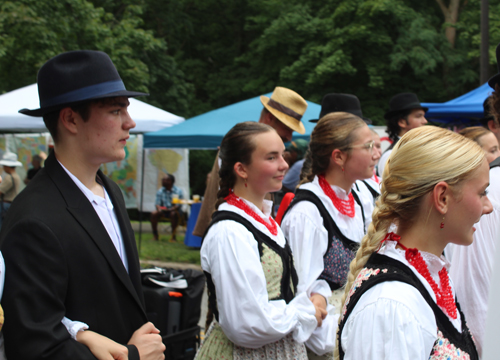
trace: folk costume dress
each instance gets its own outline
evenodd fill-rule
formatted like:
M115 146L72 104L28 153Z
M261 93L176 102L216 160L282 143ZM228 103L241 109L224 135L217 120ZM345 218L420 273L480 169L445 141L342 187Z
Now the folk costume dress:
M330 352L334 346L336 326L328 333L322 332L310 339L317 327L315 308L306 292L296 292L297 280L290 249L280 229L276 224L275 234L245 211L233 205L222 203L214 214L212 222L204 238L201 250L201 265L206 274L209 292L209 305L215 317L207 332L206 337L197 354L197 359L307 359L304 343L309 340L316 344L322 343ZM272 205L270 201L264 200L264 212L248 201L240 199L258 216L269 224Z
M367 220L371 221L371 211L369 217L364 215L362 208L358 203L359 198L354 203L354 216L345 215L336 208L330 198L320 186L318 175L311 182L301 185L298 189L296 195L282 221L282 229L291 246L294 257L299 279L298 292L311 288L318 279L324 279L334 293L330 300L340 312L340 299L349 269L349 265L353 258L367 227ZM342 201L350 198L340 187L331 184L331 188ZM312 291L325 295L321 287ZM357 195L351 191L354 196Z
M413 360L442 359L453 360L478 359L477 351L458 304L445 300L452 298L456 300L452 281L447 274L450 264L444 257L416 250L421 256L420 265L415 265L428 269L428 273L423 275L407 260L406 251L396 247L397 241L387 240L378 252L373 254L357 277L349 293L341 313L342 318L339 327L339 348L340 358L344 360L362 359L367 360ZM432 282L440 289L449 289L448 297L440 296L443 301L439 307Z

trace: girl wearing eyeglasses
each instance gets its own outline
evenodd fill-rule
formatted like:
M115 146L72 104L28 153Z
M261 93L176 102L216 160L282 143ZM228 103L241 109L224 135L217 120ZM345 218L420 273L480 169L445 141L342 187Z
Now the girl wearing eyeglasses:
M297 190L296 195L282 221L282 229L291 246L298 274L298 291L305 291L310 288L312 293L323 294L325 301L331 289L335 293L329 301L339 309L340 302L333 299L339 299L347 277L350 263L371 219L371 213L364 213L359 197L352 189L355 182L372 176L377 154L373 150L374 143L370 129L362 119L350 113L338 112L328 114L319 120L311 135L309 159L311 166L304 180ZM314 289L310 287L319 279L323 279ZM315 358L312 353L309 358Z

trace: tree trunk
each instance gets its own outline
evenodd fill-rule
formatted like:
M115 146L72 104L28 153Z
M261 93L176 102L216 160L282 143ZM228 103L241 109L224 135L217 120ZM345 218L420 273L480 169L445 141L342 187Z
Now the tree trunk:
M455 26L458 20L460 0L450 0L448 7L444 4L443 0L436 0L440 7L443 13L446 24L450 24L452 26L447 26L445 30L445 35L450 44L453 49L455 45L456 34L456 30Z

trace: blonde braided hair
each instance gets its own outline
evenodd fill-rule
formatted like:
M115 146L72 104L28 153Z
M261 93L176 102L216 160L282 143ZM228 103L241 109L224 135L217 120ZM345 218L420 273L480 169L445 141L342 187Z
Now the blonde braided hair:
M448 130L431 126L424 126L410 131L403 136L393 149L384 171L380 197L376 203L372 221L351 264L341 304L343 308L348 294L356 278L365 265L371 255L377 250L392 224L411 226L413 217L418 211L423 197L432 190L438 182L445 181L455 192L459 190L459 184L468 179L484 160L485 156L484 152L477 143L458 134ZM335 352L335 359L339 359L338 338ZM343 319L341 315L339 322Z

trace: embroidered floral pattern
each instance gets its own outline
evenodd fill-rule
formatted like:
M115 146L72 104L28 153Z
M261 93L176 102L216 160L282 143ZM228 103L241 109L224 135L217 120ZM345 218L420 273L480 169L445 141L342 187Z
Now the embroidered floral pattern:
M290 360L294 359L301 360L306 360L308 359L306 350L304 344L299 344L293 340L292 334L289 334L278 341L256 349L251 349L240 347L235 345L234 350L234 360L252 360L263 359Z
M349 292L342 310L342 316L344 316L347 310L347 307L349 303L350 298L361 285L362 283L371 277L371 276L376 275L382 270L380 269L363 268L359 273L354 282ZM383 269L382 272L387 272L387 269Z
M269 248L266 244L262 244L263 252L261 259L262 266L266 280L266 284L268 295L268 299L270 300L278 298L281 296L281 283L283 275L283 265L282 260L278 254L274 251Z
M438 330L438 336L433 348L431 355L429 359L432 360L470 360L470 356L466 353L460 349L455 347L448 339L444 337L442 332Z
M332 240L332 245L328 252L324 258L324 270L321 276L321 278L336 284L343 285L346 281L349 270L349 266L351 262L355 257L355 253L349 249L345 247L343 243L338 238L334 236Z

